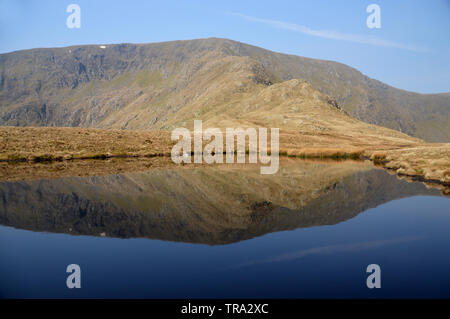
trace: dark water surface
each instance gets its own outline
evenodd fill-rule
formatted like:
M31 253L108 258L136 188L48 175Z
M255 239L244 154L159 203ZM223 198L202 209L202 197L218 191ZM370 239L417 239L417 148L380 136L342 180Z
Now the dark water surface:
M450 199L442 196L438 190L428 189L421 183L411 183L364 164L337 164L288 162L273 176L261 176L258 169L208 168L157 171L109 176L12 182L0 182L0 296L6 298L92 298L118 298L273 297L277 298L316 297L450 297ZM68 289L66 285L66 266L77 263L82 271L80 289ZM377 263L381 268L381 289L369 289L366 285L366 266Z

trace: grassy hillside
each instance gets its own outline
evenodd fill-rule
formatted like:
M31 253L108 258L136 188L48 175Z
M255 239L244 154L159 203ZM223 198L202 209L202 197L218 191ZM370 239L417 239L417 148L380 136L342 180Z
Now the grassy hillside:
M132 103L99 122L98 126L117 128L129 127L148 128L151 118L155 116L163 120L152 125L158 128L171 129L182 126L192 130L195 118L203 120L203 129L210 127L219 127L225 132L226 127L257 127L280 128L280 150L283 154L298 155L304 152L310 153L333 148L343 152L357 152L414 147L423 142L397 131L359 121L348 115L331 99L314 88L304 80L290 80L271 84L270 74L261 69L258 63L243 57L224 57L206 65L199 69L186 88L173 93L169 101L185 96L185 102L172 111L152 104L142 108L140 104ZM122 156L152 156L158 154L170 154L171 144L169 130L105 130L97 129L37 127L33 128L9 127L0 127L0 160L29 160L37 162L48 157L55 159L99 158ZM196 94L195 99L188 98L188 94Z
M71 126L130 129L169 129L195 118L208 120L210 124L238 122L244 124L248 119L267 120L257 109L272 113L271 122L296 130L308 126L318 132L327 129L319 118L306 118L297 104L301 103L300 99L286 95L283 100L284 106L265 105L264 95L270 95L272 87L295 85L287 80L304 79L321 92L326 94L342 108L357 119L395 129L431 141L450 141L450 94L418 94L396 89L362 75L359 71L336 62L324 61L277 53L230 40L208 39L147 44L131 44L109 45L104 49L97 45L20 51L0 55L0 124L12 126ZM260 123L266 125L268 121Z

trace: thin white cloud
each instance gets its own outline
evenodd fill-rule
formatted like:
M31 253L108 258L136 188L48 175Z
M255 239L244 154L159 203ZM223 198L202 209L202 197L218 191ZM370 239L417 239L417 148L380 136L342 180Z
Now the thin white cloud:
M266 259L250 261L228 267L233 269L262 264L281 262L301 259L313 255L326 255L343 252L361 251L378 248L383 246L395 244L404 243L420 240L424 238L423 236L407 236L398 238L382 240L377 240L348 244L340 244L316 247L298 251L287 253Z
M274 27L323 38L344 41L365 44L377 46L397 48L417 52L426 52L431 51L427 48L419 47L417 46L404 44L383 39L378 37L361 35L355 34L343 33L331 30L315 30L303 25L291 23L275 20L258 18L237 13L229 13L233 15L249 21L261 23Z

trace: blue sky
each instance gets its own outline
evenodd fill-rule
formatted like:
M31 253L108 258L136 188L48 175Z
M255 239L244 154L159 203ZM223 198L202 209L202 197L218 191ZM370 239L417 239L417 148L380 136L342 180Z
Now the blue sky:
M56 47L80 44L139 43L211 37L223 37L255 45L275 51L341 62L356 68L365 74L398 88L424 93L450 92L450 0L394 0L301 1L242 1L151 1L56 0L52 1L12 0L0 0L0 53L39 47ZM81 7L81 29L69 29L66 25L66 7L73 2ZM381 7L381 29L369 29L366 25L367 16L366 7L373 2Z

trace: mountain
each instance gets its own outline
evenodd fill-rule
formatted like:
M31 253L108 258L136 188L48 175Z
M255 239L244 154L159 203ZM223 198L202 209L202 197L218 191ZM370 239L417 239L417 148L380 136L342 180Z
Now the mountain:
M326 131L328 127L320 124L321 117L301 117L302 110L295 106L303 99L297 92L306 91L314 99L328 99L328 103L343 114L347 113L360 120L394 129L430 141L450 141L450 94L418 94L397 89L365 76L355 69L339 63L277 53L231 40L211 38L205 39L146 44L91 45L19 51L0 55L0 125L17 126L73 126L130 129L170 129L180 125L190 126L194 117L212 124L248 123L250 117L252 126L261 119L261 125L275 125L262 113L271 114L276 124L294 130L307 126L317 131ZM279 99L280 95L285 106L282 111L273 103L267 107L265 98ZM309 84L324 96L308 88ZM304 99L305 105L311 101Z

